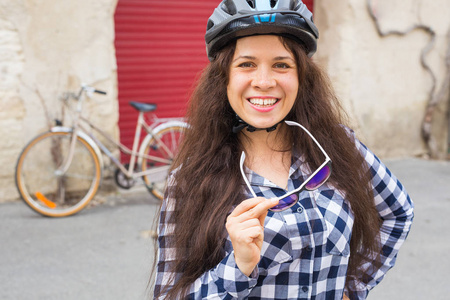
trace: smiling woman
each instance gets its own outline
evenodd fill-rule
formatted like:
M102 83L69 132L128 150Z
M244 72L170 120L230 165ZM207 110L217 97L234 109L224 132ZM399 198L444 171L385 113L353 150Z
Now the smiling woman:
M318 33L309 10L300 0L223 0L208 21L208 29L205 37L210 64L206 67L191 98L188 114L189 127L175 161L161 210L158 232L158 253L155 271L154 298L161 299L365 299L369 291L381 281L387 271L394 265L398 250L408 234L413 215L413 205L403 186L372 152L363 145L345 124L340 105L325 75L310 58L315 52Z
M292 108L296 98L299 84L296 65L293 54L284 46L280 37L272 35L248 36L237 40L236 47L230 69L229 81L227 89L228 100L235 113L247 123L257 128L269 128L282 121Z

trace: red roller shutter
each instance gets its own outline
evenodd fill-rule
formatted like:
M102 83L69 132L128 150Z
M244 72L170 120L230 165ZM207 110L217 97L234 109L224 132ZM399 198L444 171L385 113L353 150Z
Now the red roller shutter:
M175 117L184 115L189 92L199 71L207 64L204 41L204 34L208 17L220 1L152 0L119 0L115 14L116 38L115 42L118 71L119 109L119 118L120 138L121 142L130 147L133 141L137 112L127 104L131 100L149 102L158 104L157 117Z
M116 35L115 44L118 69L119 115L120 141L130 148L133 142L137 112L127 104L130 100L150 102L158 104L157 116L162 117L184 116L188 96L198 72L207 64L204 41L207 19L220 1L188 0L119 0L117 6L115 14L115 31ZM303 1L312 9L313 0Z

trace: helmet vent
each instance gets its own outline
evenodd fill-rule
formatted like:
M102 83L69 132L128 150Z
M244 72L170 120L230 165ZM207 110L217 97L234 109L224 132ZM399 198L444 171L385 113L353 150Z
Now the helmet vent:
M235 15L237 12L236 7L234 3L234 1L230 0L225 0L222 5L222 9L226 12L231 15Z
M207 30L209 30L214 26L214 22L212 20L208 20L207 26Z
M274 8L276 5L278 1L276 0L271 0L270 3L271 8Z
M256 6L255 5L255 1L251 0L247 0L246 2L250 5L248 6L251 6L254 10Z

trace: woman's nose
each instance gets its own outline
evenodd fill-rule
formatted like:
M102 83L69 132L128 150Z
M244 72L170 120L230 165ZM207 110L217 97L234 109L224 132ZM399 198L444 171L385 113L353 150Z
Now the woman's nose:
M256 88L258 88L264 90L272 88L276 85L276 81L275 78L272 73L270 68L263 67L259 67L255 72L252 81L252 86Z

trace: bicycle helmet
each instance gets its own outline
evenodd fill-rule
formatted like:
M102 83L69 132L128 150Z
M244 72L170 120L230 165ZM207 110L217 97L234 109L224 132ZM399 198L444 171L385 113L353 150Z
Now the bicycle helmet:
M317 46L317 39L319 35L317 27L313 24L312 14L301 0L223 0L215 10L208 20L205 37L208 59L212 61L219 50L229 42L240 37L255 35L270 34L274 34L288 37L303 45L308 56L310 57L315 53Z

